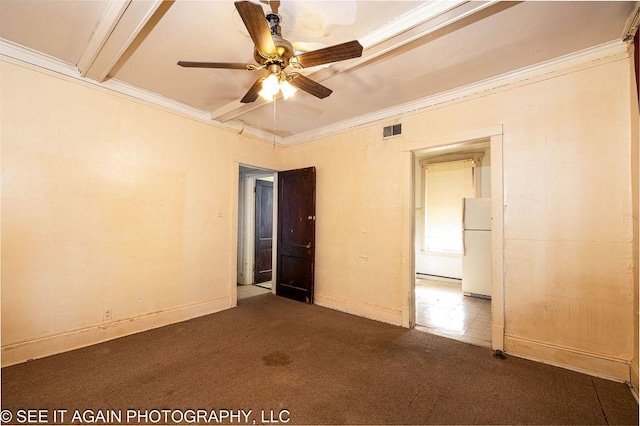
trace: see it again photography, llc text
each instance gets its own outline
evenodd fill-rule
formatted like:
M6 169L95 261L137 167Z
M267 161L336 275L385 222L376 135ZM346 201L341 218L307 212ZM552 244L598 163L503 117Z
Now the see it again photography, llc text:
M251 409L156 409L146 410L130 409L122 410L118 409L80 410L54 409L20 409L13 411L5 409L0 412L0 423L5 424L110 424L178 424L182 423L195 424L217 424L221 423L236 424L285 424L290 422L290 413L288 409L272 410L261 410L255 411Z

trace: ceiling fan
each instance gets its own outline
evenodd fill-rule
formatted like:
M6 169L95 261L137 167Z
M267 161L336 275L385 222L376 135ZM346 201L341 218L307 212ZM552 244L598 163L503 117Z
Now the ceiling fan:
M330 95L332 90L295 71L284 71L290 66L296 69L300 69L358 57L362 55L363 48L358 41L352 41L297 55L295 53L292 44L281 36L280 17L277 13L280 1L269 1L272 12L265 16L262 7L258 4L247 1L236 1L235 6L255 45L254 58L259 65L252 64L180 61L177 64L183 67L232 69L247 70L267 70L268 74L257 79L253 85L240 101L244 103L252 103L260 96L268 100L273 100L280 90L286 100L297 88L321 99Z

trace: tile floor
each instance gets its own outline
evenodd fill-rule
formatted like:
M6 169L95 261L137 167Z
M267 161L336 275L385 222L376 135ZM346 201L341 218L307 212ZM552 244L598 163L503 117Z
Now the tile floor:
M460 282L455 282L426 279L417 279L415 288L416 310L416 329L447 337L481 346L491 347L491 300L479 298L463 295Z
M270 289L255 285L237 285L237 299L239 300L271 292Z
M264 288L268 289L272 289L272 281L268 281L264 282L258 283L253 284L253 285Z

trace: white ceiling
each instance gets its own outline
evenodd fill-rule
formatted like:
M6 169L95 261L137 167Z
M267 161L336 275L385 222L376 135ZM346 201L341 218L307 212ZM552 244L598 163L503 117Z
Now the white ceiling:
M333 90L333 94L322 100L300 91L288 101L278 100L276 106L276 132L285 143L294 136L433 95L595 46L621 39L636 6L636 2L533 2L513 2L441 0L424 1L283 1L280 7L283 36L300 49L310 50L357 39L365 47L363 57L307 70L305 74ZM273 105L260 100L246 105L238 102L263 71L182 68L176 65L177 60L253 63L253 45L232 1L161 0L0 0L0 37L3 41L36 51L77 67L82 76L98 81L119 81L173 100L211 115L211 119L223 123L240 123L244 126L273 132Z

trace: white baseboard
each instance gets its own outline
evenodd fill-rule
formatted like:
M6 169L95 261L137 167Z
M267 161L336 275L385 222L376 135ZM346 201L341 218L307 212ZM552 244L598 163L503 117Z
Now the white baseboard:
M624 382L630 382L630 365L628 361L588 353L568 348L561 347L511 336L505 336L505 352L512 355L560 367L615 381Z
M314 303L320 306L375 320L395 325L402 325L402 313L401 309L395 310L359 301L354 301L332 296L314 293Z
M1 362L2 367L7 366L96 344L106 341L198 317L230 308L232 304L230 295L204 302L163 311L146 314L136 317L121 319L67 332L26 341L2 345Z

